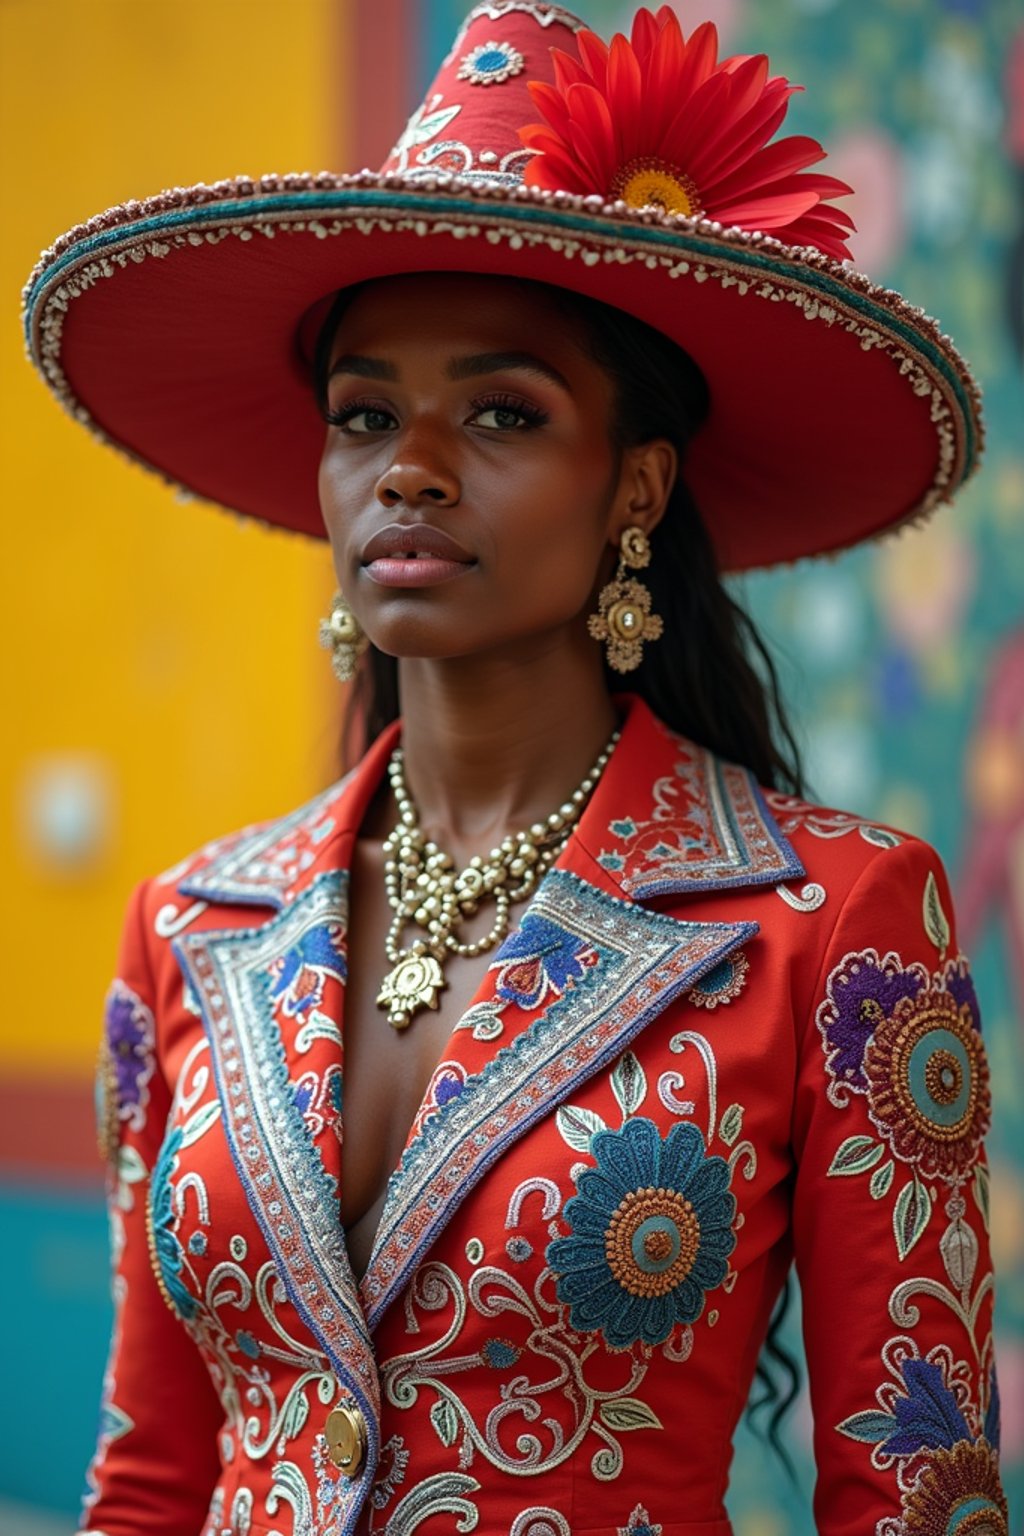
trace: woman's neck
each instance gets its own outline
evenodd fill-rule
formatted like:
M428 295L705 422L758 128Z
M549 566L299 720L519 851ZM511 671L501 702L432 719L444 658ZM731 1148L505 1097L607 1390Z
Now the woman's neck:
M558 807L585 777L617 724L617 715L605 683L599 655L588 636L579 647L568 646L561 644L548 648L526 641L496 653L449 659L404 658L399 661L399 689L402 707L405 778L426 834L455 856L485 853L507 833L530 825Z

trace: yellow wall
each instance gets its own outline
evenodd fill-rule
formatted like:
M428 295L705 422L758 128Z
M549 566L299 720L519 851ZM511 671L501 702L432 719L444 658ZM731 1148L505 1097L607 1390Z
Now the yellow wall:
M345 165L339 132L347 6L327 0L0 0L0 140L4 193L0 266L0 501L4 517L2 590L4 871L2 927L7 985L0 1039L0 1072L74 1075L92 1071L101 1007L127 894L135 880L168 866L199 843L249 821L286 811L334 777L339 698L315 629L332 591L326 548L249 526L205 506L179 505L169 490L94 441L63 414L23 360L17 318L19 291L39 251L67 226L122 199L220 176ZM32 829L41 786L68 760L110 790L110 823L93 854L79 862L48 859Z

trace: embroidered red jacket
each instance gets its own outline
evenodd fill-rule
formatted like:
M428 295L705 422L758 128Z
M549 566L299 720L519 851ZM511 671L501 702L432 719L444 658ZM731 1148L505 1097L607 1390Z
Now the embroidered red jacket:
M981 1147L990 1102L978 1007L940 859L928 844L895 830L759 788L749 772L670 732L636 695L623 694L624 734L572 837L495 956L477 995L450 1038L393 1175L367 1276L356 1286L339 1224L347 875L356 833L401 727L388 727L352 774L294 815L222 841L136 891L108 1004L102 1120L110 1150L117 1314L85 1527L115 1536L344 1536L353 1531L557 1535L728 1536L724 1499L732 1442L773 1305L792 1258L799 1273L815 1430L817 1527L822 1536L1006 1530L997 1466L998 1406L992 1355L987 1175Z

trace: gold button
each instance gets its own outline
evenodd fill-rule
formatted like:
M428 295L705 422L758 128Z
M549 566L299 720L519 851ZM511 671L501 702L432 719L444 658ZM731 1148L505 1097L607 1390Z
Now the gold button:
M363 1413L356 1407L341 1405L332 1409L325 1422L325 1436L330 1458L343 1474L350 1477L356 1476L363 1466L367 1448L367 1426Z

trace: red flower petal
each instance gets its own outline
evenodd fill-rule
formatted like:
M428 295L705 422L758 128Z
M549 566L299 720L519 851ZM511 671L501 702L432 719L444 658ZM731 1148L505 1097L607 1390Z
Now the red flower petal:
M825 152L817 141L808 137L790 136L758 151L731 174L700 182L702 194L707 202L734 197L747 189L802 169L825 158Z
M660 143L683 102L682 72L686 57L686 45L675 14L670 12L671 24L663 26L644 73L644 102L650 132L655 143Z
M705 134L711 130L718 119L728 99L728 79L719 73L709 77L696 91L690 100L681 106L666 135L663 153L665 158L690 173L690 168L698 157Z
M529 82L528 87L537 108L548 124L557 133L564 132L568 126L570 118L564 95L545 82Z
M768 192L755 195L745 202L739 202L714 209L713 218L726 225L738 225L745 228L771 232L808 212L819 204L819 198L813 191L805 192L781 192L778 196Z
M571 143L578 156L585 161L595 180L592 191L608 195L616 170L614 143L614 131L610 109L605 97L593 86L583 84L572 86L566 96L572 120Z
M737 138L727 151L723 150L721 159L707 185L715 185L738 170L757 153L782 123L786 114L789 91L778 95L768 95L748 114L743 123L737 126Z
M776 237L792 245L808 245L840 261L850 259L851 254L842 231L834 227L829 220L812 213L805 216L786 228L776 232Z
M602 92L607 91L608 48L596 34L584 28L576 36L582 63L593 84Z
M713 178L723 157L730 152L737 136L736 123L755 106L762 93L767 75L767 60L762 56L752 56L731 75L714 77L715 83L720 82L723 95L710 115L706 111L699 140L687 149L687 169L699 188Z
M590 77L580 61L560 49L554 47L550 49L555 77L555 88L564 94L572 84L589 82Z
M559 190L586 195L594 190L592 179L586 176L582 168L567 145L561 142L544 146L544 152L531 158L526 165L524 173L524 184L554 191ZM541 131L537 124L537 132Z
M652 13L645 7L641 7L634 17L630 41L634 52L642 65L656 44L660 30L658 22Z
M675 100L680 102L697 89L708 79L716 65L718 42L717 30L713 22L705 22L696 28L685 45L685 59L676 88ZM679 25L677 19L673 17L677 29ZM670 26L666 26L665 31L670 30Z
M623 161L633 158L641 152L641 136L644 130L642 110L642 88L640 67L630 45L622 35L616 35L611 44L608 65L608 98L611 110L610 119L618 157Z

